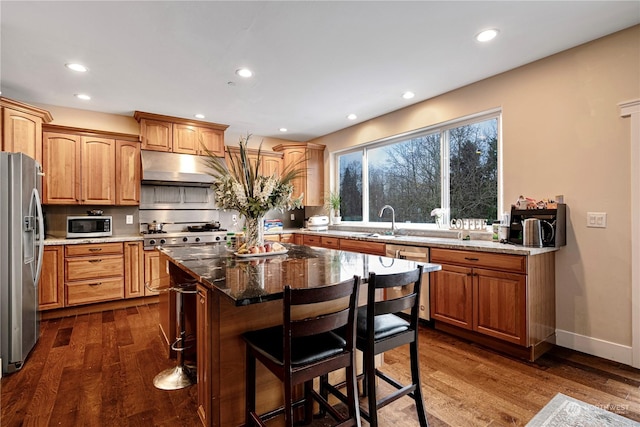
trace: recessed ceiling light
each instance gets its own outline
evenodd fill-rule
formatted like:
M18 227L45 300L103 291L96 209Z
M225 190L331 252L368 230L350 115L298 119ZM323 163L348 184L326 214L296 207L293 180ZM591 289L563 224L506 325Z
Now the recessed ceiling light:
M203 119L206 117L202 114L195 114L195 118L202 119Z
M350 120L354 120L357 119L357 115L353 113L350 114L345 117Z
M250 70L246 68L241 68L237 70L236 69L236 74L242 77L247 78L251 77L253 74L254 73Z
M88 71L88 68L81 64L75 63L69 63L65 64L66 67L74 71L80 72L84 72Z
M410 91L407 91L403 93L402 96L404 99L410 99L415 97L415 95L414 93Z
M89 100L92 98L89 95L85 94L75 94L75 95L78 99L85 100Z
M476 40L480 42L486 42L491 40L495 38L497 35L499 31L496 29L488 29L482 31L475 36Z
M281 132L287 132L288 130L289 129L283 127L278 130Z

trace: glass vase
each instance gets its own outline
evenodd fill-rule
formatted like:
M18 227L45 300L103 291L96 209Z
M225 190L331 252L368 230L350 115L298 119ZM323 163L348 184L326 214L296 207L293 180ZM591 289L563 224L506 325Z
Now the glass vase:
M263 215L258 217L246 217L245 224L246 229L245 234L246 244L247 248L254 246L261 246L264 242L264 219Z

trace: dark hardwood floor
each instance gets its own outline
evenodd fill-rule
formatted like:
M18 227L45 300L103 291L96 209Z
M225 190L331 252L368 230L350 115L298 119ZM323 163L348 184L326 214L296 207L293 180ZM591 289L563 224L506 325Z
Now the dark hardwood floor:
M158 333L158 305L143 305L138 307L43 321L40 340L21 371L4 377L0 383L1 426L200 426L196 411L196 386L174 392L154 389L152 381L156 373L175 364L166 358ZM558 392L565 394L640 422L640 370L558 347L533 364L510 358L425 327L420 334L422 380L430 426L523 426ZM403 399L381 410L381 425L399 427L417 426L415 409L410 399ZM387 352L385 370L400 379L408 378L409 372L404 349ZM313 426L325 426L325 420L317 420Z

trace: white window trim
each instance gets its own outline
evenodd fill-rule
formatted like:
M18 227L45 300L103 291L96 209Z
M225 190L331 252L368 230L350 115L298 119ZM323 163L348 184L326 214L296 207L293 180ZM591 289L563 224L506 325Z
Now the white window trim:
M504 211L503 192L502 117L502 108L495 108L460 118L390 136L333 151L330 156L330 167L332 171L330 186L333 191L337 191L340 180L338 162L338 156L363 150L363 165L367 163L367 150L386 145L395 141L401 141L437 131L445 135L441 140L441 153L449 150L449 134L445 131L458 127L493 118L497 118L497 170L497 209L498 215ZM364 183L368 181L368 168L363 167L363 220L359 221L344 221L341 226L350 227L373 227L380 226L381 222L371 222L369 216L369 189ZM449 164L448 159L441 155L441 172L442 176L441 187L441 198L442 206L449 206L450 201ZM402 228L410 230L438 230L437 224L429 223L398 223ZM450 219L449 210L447 208L444 219L446 229Z

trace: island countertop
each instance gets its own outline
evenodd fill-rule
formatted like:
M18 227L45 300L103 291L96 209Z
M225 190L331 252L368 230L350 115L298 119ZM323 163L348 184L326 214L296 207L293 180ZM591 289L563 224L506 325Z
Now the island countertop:
M210 245L160 248L160 251L169 257L173 263L201 283L221 292L229 298L238 306L258 303L282 298L284 286L289 285L295 288L303 288L319 286L340 282L356 275L361 276L365 281L369 273L388 274L412 270L422 263L425 273L441 269L440 265L337 250L288 244L284 244L287 250L285 254L248 257L239 257L222 245Z

